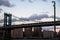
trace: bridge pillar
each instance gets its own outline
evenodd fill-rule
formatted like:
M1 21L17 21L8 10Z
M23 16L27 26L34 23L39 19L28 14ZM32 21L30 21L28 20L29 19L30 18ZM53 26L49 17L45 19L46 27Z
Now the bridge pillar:
M6 29L4 29L3 35L3 39L6 40L11 40L11 29L7 29L6 27L10 26L9 27L11 26L11 14L4 13L4 26Z

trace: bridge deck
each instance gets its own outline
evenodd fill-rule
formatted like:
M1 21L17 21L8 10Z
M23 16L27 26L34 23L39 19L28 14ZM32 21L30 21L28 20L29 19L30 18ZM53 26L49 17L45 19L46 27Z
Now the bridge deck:
M49 21L51 22L45 22L33 23L26 24L14 25L3 27L2 25L0 28L1 29L11 28L9 29L21 28L32 27L37 27L48 26L54 26L54 21ZM56 21L55 24L56 26L60 25L60 21Z

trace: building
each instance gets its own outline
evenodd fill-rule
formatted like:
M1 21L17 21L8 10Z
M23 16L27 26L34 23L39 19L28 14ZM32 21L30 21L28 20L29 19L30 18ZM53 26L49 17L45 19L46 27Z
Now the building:
M11 37L14 38L23 38L23 28L19 28L17 29L11 30Z
M24 32L25 37L32 37L32 28L24 28L25 31Z
M32 36L37 37L42 37L42 28L40 27L34 27L34 34L33 32L34 35Z
M53 38L54 36L54 32L53 31L49 31L43 30L43 38Z

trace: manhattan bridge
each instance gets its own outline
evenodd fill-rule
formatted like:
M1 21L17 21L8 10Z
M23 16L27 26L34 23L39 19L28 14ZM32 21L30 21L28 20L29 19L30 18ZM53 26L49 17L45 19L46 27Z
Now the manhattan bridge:
M0 16L1 19L0 20L2 20L0 23L0 30L3 30L3 37L2 35L3 39L4 40L11 40L12 39L11 34L11 30L17 29L20 28L26 28L37 27L41 27L50 26L54 26L55 23L55 26L59 26L60 25L60 21L55 21L54 23L54 21L42 22L37 22L33 23L35 22L31 23L21 24L15 25L11 23L13 23L12 20L13 18L11 17L20 18L18 17L17 17L11 14L4 13L4 14ZM55 32L54 35L55 37ZM56 30L56 29L55 28L55 30Z

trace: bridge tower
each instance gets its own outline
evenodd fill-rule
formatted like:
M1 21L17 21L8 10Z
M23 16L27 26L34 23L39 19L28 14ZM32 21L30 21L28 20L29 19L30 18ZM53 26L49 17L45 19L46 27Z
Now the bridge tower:
M4 28L5 28L7 29L4 29L3 36L4 40L11 40L11 29L9 29L6 27L10 27L11 25L11 16L13 15L5 13L4 14Z

